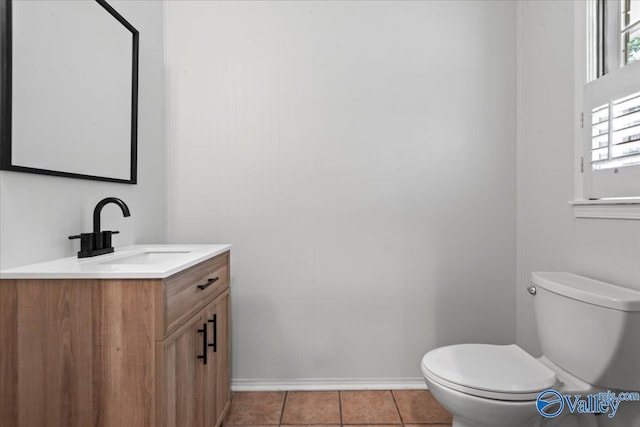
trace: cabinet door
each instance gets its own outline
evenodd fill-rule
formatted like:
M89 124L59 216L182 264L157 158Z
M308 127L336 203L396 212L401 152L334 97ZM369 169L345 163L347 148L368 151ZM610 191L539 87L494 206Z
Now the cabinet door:
M211 360L205 360L206 343L205 339L209 339L204 332L207 328L206 319L202 311L195 315L164 341L158 344L159 358L159 367L163 379L160 394L162 412L160 416L163 427L202 427L204 423L202 385L205 371Z
M205 315L210 328L209 357L209 363L205 370L203 392L205 408L205 427L213 427L220 423L230 401L230 362L229 307L229 291L226 290L205 308Z

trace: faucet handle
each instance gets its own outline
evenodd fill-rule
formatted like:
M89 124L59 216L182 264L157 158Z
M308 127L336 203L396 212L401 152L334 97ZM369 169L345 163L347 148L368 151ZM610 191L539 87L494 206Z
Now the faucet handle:
M97 249L111 249L111 251L113 251L112 240L112 236L113 234L117 234L121 233L119 231L115 231L105 230L100 233L100 247Z
M86 252L90 251L94 249L95 242L95 238L94 233L82 233L78 235L72 235L67 238L71 239L80 239L81 243L81 252Z

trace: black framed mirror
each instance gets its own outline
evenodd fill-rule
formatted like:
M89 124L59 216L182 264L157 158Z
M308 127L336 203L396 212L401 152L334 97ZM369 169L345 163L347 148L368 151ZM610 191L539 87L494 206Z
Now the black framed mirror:
M0 0L0 169L10 171L133 184L137 184L137 133L139 32L105 0L58 0L36 1Z

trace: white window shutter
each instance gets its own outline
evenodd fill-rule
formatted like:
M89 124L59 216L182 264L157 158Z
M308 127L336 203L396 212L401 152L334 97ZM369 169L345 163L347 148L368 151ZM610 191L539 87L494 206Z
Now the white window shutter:
M592 199L623 197L640 197L640 60L613 71L585 85L584 94L584 109L585 197Z

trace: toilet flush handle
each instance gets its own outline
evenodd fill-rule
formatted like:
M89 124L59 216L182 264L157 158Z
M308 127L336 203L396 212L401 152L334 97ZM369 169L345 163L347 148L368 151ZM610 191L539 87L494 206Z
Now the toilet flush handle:
M532 285L527 288L527 289L530 294L535 296L536 294L536 287Z

